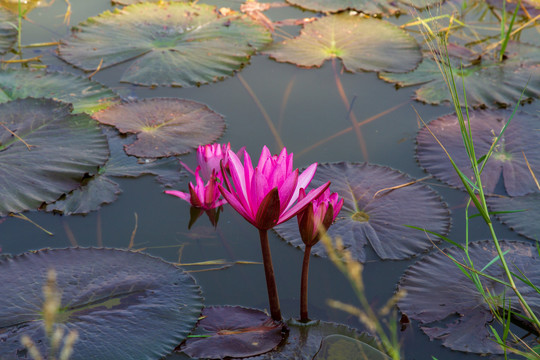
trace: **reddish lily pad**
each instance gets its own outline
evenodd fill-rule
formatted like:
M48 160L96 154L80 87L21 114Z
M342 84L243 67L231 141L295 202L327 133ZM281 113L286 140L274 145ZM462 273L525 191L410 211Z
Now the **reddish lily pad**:
M78 113L82 112L91 113L103 109L120 102L120 98L111 90L97 82L68 73L58 72L49 72L40 70L18 69L17 70L9 69L0 71L0 102L5 102L11 100L28 97L40 97L49 98L67 103L73 104L73 112Z
M264 52L279 62L288 62L303 67L319 67L326 61L337 57L342 59L345 68L350 72L371 71L406 72L415 68L421 60L422 56L418 44L414 38L398 27L386 21L347 14L338 14L324 17L316 21L305 24L298 37L273 45Z
M398 302L399 309L411 319L419 322L423 331L432 339L439 339L443 341L443 345L452 349L469 352L501 354L502 350L491 334L488 326L494 319L489 307L472 282L448 256L450 256L463 263L465 255L463 251L455 246L429 255L409 268L399 282L399 290L405 290L407 295ZM503 252L508 250L505 258L512 271L518 275L522 271L533 284L540 284L540 258L535 246L526 243L513 241L500 241ZM495 306L503 306L502 301L504 297L514 311L521 312L519 301L512 291L495 281L486 278L481 281L485 289L493 296L491 300ZM497 253L491 240L469 243L469 253L474 266L480 270L496 257ZM536 291L517 279L516 285L535 313L540 312L540 299ZM498 260L484 271L488 274L503 281L507 278Z
M46 210L61 213L65 215L84 214L98 210L101 206L114 202L122 191L119 185L112 179L116 177L126 177L135 178L146 174L157 175L157 181L166 186L171 186L179 183L184 176L184 172L177 158L153 159L140 159L126 155L123 149L124 145L133 142L135 136L119 136L117 131L110 127L106 127L104 131L107 136L110 150L110 156L108 160L95 176L86 179L81 186L55 202L46 206Z
M11 212L19 212L38 208L43 203L55 201L63 194L69 192L78 187L86 174L91 175L97 173L99 167L107 160L109 153L106 137L102 134L98 123L86 114L71 114L71 105L48 99L39 99L27 98L0 104L0 111L2 115L2 127L0 127L0 189L0 215L6 215Z
M228 357L247 357L259 355L272 350L283 340L283 332L284 324L273 320L262 311L235 306L212 306L203 309L203 319L199 321L197 328L181 347L182 351L193 358L199 358L222 359Z
M489 207L492 211L499 212L495 216L502 222L518 233L533 240L540 240L540 193L532 193L527 195L518 197L490 197L486 199Z
M420 0L414 0L410 1L402 0L398 1L386 0L335 0L331 1L323 0L288 0L286 1L292 4L310 10L326 12L336 12L349 9L354 10L372 15L384 14L385 15L393 15L398 13L410 11L410 5L418 9L442 3L442 0L428 0L424 1Z
M405 225L420 227L443 235L448 233L450 226L450 213L445 204L435 192L425 185L418 183L392 190L383 190L415 181L409 176L391 168L366 163L360 164L343 162L331 164L323 164L319 166L310 186L316 187L331 180L330 190L337 193L344 198L344 204L335 222L329 229L328 234L333 238L340 237L354 258L361 262L366 261L365 246L369 243L381 259L406 259L431 248L433 239L427 236L424 232L407 227ZM275 227L276 232L293 246L299 247L303 245L298 229L298 225L294 220ZM323 244L319 243L313 246L312 251L315 255L328 256Z
M79 338L74 347L73 360L102 359L157 359L171 352L189 333L196 323L202 307L202 299L199 288L192 277L181 269L160 259L137 252L111 249L94 249L71 248L67 249L45 250L23 254L0 262L0 344L0 359L26 358L26 350L19 340L23 334L30 336L42 354L47 354L47 340L44 330L42 313L43 294L42 290L49 269L56 269L58 287L61 291L61 306L57 326L66 331L77 330Z
M222 116L214 112L205 105L197 102L174 98L157 98L142 100L118 105L102 111L93 115L99 122L116 127L123 134L137 134L137 140L132 144L125 146L126 154L139 157L152 158L173 156L187 153L200 145L211 143L221 136L225 128L225 123Z
M540 132L536 131L540 122L540 117L523 112L517 112L509 124L492 157L487 163L481 176L482 182L486 192L493 193L497 184L502 175L506 192L511 196L518 196L537 191L536 185L523 155L524 152L533 170L540 168ZM443 150L427 129L423 127L417 137L417 156L421 166L439 179L455 187L463 188L462 183ZM469 112L471 130L477 158L487 154L495 136L499 134L502 128L511 116L512 110L476 110ZM473 175L467 155L461 137L457 115L451 114L439 118L429 123L429 128L444 146L457 165L465 175L472 179Z
M247 64L251 55L261 47L271 42L271 35L264 27L233 11L224 16L212 6L207 5L178 2L159 2L134 4L111 12L107 11L80 24L75 28L71 37L63 41L59 49L60 58L86 71L94 71L98 68L106 68L122 63L133 60L132 64L123 73L120 81L149 86L171 85L176 86L194 86L211 82L230 76Z
M4 10L5 9L0 8L0 54L4 54L10 50L14 45L16 41L17 37L17 32L16 28L11 24L15 24L16 20L15 16Z

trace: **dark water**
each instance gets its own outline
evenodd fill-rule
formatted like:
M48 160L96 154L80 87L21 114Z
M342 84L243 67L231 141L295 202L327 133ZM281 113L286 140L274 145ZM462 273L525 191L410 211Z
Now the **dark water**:
M426 176L414 158L418 122L414 107L426 122L451 110L450 106L428 106L411 100L414 88L396 90L393 85L378 80L375 73L339 74L348 98L353 104L353 112L360 122L398 105L398 109L361 127L367 151L366 157L353 130L310 150L305 150L331 135L351 127L347 109L344 105L335 86L335 74L329 61L319 69L300 69L292 65L276 63L265 56L255 56L240 74L255 94L278 129L281 139L289 151L295 153L295 167L304 167L314 162L365 161L392 167L417 178ZM186 203L174 197L163 194L163 189L150 176L140 178L120 180L123 191L116 202L86 216L65 217L37 212L27 213L28 217L55 234L51 237L29 223L11 217L0 221L0 245L2 252L16 254L33 249L64 247L75 244L84 246L128 247L135 224L135 213L138 219L134 247L173 262L177 262L182 248L181 261L185 263L219 259L261 261L257 231L230 208L226 207L215 232L205 217L200 218L192 230L188 230L189 208ZM151 89L118 83L123 67L114 67L98 72L93 79L109 86L125 97L177 97L195 100L206 104L226 118L227 130L219 142L230 142L236 150L244 145L253 158L257 158L264 144L277 153L279 147L256 104L237 77L198 88L163 88ZM263 309L268 306L262 265L236 265L224 270L192 273L203 289L207 305L235 304ZM356 305L356 299L347 281L327 259L313 258L310 270L310 317L360 326L357 320L326 305L328 297ZM270 240L284 317L294 317L299 315L300 272L302 253L271 234ZM68 27L61 24L66 4L58 0L52 6L33 10L23 25L23 43L55 41L68 34ZM364 274L368 297L375 307L382 306L393 293L397 282L404 270L415 261L378 261L366 263ZM479 358L475 355L453 352L428 339L414 322L411 328L402 333L405 357L409 359L426 359L434 356L440 359ZM453 226L449 237L459 242L463 241L465 194L430 179L428 183L448 202L453 214ZM107 0L72 0L71 25L112 7ZM53 69L83 74L55 57L53 48L38 50L26 49L25 56L44 55L43 62ZM472 221L473 239L488 239L488 233L478 218ZM303 15L300 10L286 9L272 12L276 18ZM504 227L496 224L500 238L520 238ZM239 3L216 2L220 6L239 7ZM531 113L539 109L537 102L526 107ZM191 166L195 163L194 155L182 159ZM292 89L284 104L284 94L291 85Z

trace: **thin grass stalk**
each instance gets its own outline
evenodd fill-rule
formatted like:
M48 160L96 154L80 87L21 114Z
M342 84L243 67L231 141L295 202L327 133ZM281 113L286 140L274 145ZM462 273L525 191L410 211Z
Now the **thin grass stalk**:
M263 261L269 301L270 311L272 319L276 321L281 321L282 317L280 309L279 299L277 289L271 255L268 238L268 230L259 230L259 231Z
M310 320L308 316L308 283L309 267L310 255L312 246L306 245L305 247L302 267L301 282L300 308L300 322L307 322Z

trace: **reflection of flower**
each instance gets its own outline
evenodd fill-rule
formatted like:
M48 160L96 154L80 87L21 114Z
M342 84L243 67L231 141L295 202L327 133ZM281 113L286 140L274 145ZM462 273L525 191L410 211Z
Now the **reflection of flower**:
M189 193L182 192L177 190L167 190L165 193L176 196L190 203L194 207L199 208L205 211L216 208L226 203L226 200L220 199L220 192L217 186L217 178L214 171L205 185L203 180L199 175L200 167L197 167L195 176L196 178L196 183L195 187L190 181L189 188Z
M320 230L326 231L334 221L340 211L344 201L342 197L341 200L336 192L331 194L329 188L326 191L309 203L305 210L298 213L297 217L302 240L307 246L312 246L318 242L320 237ZM299 201L306 197L304 189L300 189Z
M313 177L316 170L317 164L315 163L310 166L300 175L298 169L292 170L293 154L287 154L285 147L279 155L272 156L268 148L264 146L257 166L254 170L249 154L244 150L244 166L240 161L236 154L229 149L228 153L231 182L228 176L224 176L228 189L219 184L221 192L230 205L248 221L260 230L267 230L290 219L303 209L314 199L324 192L330 183L325 184L314 190L293 206L298 197L301 189L307 187Z

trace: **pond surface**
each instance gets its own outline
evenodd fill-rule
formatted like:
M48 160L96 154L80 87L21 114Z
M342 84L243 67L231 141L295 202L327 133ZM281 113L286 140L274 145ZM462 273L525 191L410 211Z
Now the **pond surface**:
M277 154L281 141L294 155L294 165L301 168L316 162L321 163L347 161L386 165L419 179L427 176L415 159L415 139L421 124L417 118L416 111L426 122L454 111L449 105L432 106L411 100L417 87L396 89L394 85L380 80L375 72L355 73L342 72L338 59L334 68L329 60L321 68L305 69L271 60L265 54L251 57L250 64L234 76L219 82L194 88L142 87L118 82L125 65L99 70L92 78L109 87L126 99L140 98L175 97L201 102L225 117L226 129L219 142L230 142L233 149L245 148L256 159L264 144ZM33 221L54 234L48 235L28 222L11 217L0 219L0 247L2 253L18 254L30 250L71 246L127 248L133 235L135 248L171 262L189 263L223 259L230 261L262 261L257 230L226 205L215 230L204 215L188 231L189 205L178 198L164 194L164 189L151 175L135 179L118 179L123 191L115 202L85 216L63 216L40 212L24 213ZM199 266L187 266L202 288L206 305L236 305L267 309L267 296L262 265L237 264L222 270L200 271ZM326 305L329 298L357 305L357 300L348 282L328 259L313 257L310 269L310 317L362 328L357 319ZM299 297L302 251L289 245L271 231L270 242L284 318L297 317L299 313ZM401 275L416 260L380 261L370 248L364 274L368 298L375 307L380 307L392 296ZM69 35L69 27L62 23L67 4L59 0L50 5L34 9L23 23L22 44L56 41ZM472 359L481 356L448 350L437 341L431 342L415 322L401 334L405 358ZM452 229L447 237L463 243L465 193L429 178L426 182L447 202L452 214ZM71 25L113 8L107 0L71 0ZM53 70L62 70L82 75L86 74L56 57L54 48L25 48L24 57L42 56L42 64ZM280 8L266 12L273 20L313 16L297 8ZM471 239L487 239L490 235L479 217L472 220ZM519 235L496 222L496 229L500 238L519 239ZM351 113L360 122L371 120L361 126L361 140L352 128ZM336 75L352 108L349 112L336 86ZM261 112L262 108L277 129L279 140L274 136ZM215 1L211 3L239 10L240 2ZM522 107L535 114L540 110L538 100ZM196 160L193 153L181 158L194 169ZM538 32L533 29L523 36L538 40ZM408 15L390 21L401 24L411 20ZM174 189L186 191L189 179ZM295 36L299 28L291 27L284 29ZM201 267L208 270L221 267L217 265Z

